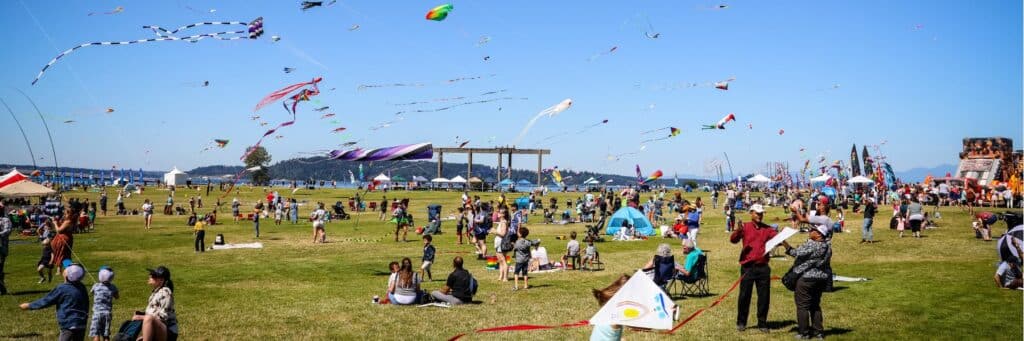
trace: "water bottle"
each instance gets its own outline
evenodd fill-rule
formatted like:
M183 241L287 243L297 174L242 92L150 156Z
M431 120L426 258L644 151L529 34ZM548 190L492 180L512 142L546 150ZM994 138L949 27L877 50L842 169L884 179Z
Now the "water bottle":
M374 295L372 301L373 304L379 304L379 297L378 295Z

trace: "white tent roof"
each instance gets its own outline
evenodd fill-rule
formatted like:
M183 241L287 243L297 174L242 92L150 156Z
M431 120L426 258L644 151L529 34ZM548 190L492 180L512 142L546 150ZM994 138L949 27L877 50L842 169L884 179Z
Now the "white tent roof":
M412 181L415 182L428 182L428 179L424 178L426 177L418 176L413 176Z
M583 182L583 184L587 185L596 184L600 184L600 182L593 177L590 177L590 178Z
M0 197L9 198L39 197L51 195L57 192L47 187L28 180L23 180L1 188L0 189Z
M757 174L747 179L746 181L751 182L759 182L761 183L766 182L770 182L771 180L767 177L761 174Z
M387 182L391 180L391 179L382 173L372 179L375 181Z
M188 174L184 172L182 171L181 171L175 167L169 172L164 174Z
M869 184L874 183L874 181L864 176L857 176L847 180L847 183L858 184Z
M436 183L447 183L451 182L451 180L441 177L439 177L431 180L429 181Z
M456 176L456 177L451 179L450 182L453 183L466 183L467 181L466 179L460 176Z
M810 179L811 182L825 182L832 178L831 176L827 174L823 174L823 175Z

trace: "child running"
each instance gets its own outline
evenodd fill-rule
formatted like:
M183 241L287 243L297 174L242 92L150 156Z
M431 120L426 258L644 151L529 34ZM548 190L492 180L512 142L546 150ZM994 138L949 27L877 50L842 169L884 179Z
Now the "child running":
M432 235L424 235L423 238L424 244L420 277L423 278L424 272L428 281L432 281L431 265L434 261L436 250L432 243Z

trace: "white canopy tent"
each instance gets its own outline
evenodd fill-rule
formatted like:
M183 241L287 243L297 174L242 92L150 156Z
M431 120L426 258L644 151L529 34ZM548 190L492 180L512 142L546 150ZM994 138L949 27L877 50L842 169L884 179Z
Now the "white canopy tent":
M452 183L466 183L467 181L466 179L460 176L456 176L456 177L451 179L449 182Z
M854 184L873 184L874 182L873 180L864 176L857 176L847 180L847 183Z
M810 179L810 182L814 183L825 182L832 178L831 176L827 174L823 174L823 175L816 177Z
M747 179L746 181L750 182L763 183L771 182L771 180L767 177L761 174L757 174Z
M440 178L437 178L430 180L430 182L435 183L449 183L452 181L450 180L442 177L438 177Z
M373 181L388 182L392 181L391 180L391 179L382 173L381 174L373 178Z
M420 176L416 175L418 176L413 176L412 179L413 182L429 182L429 180L424 177Z
M170 186L178 186L185 185L188 178L188 174L184 172L179 170L175 166L171 171L164 174L164 181L165 185Z
M582 183L585 185L598 185L601 183L593 177L591 177L589 178Z
M42 197L51 195L57 192L47 187L28 180L21 180L0 188L0 197L8 198Z

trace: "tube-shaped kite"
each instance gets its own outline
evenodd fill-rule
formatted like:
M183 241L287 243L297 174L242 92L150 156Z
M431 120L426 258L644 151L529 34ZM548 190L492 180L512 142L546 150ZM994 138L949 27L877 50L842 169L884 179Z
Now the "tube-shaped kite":
M713 129L725 129L725 124L731 121L735 121L735 114L731 113L724 117L715 124L713 125L703 125L702 129L706 130Z
M328 157L335 160L354 161L391 161L408 160L429 159L433 157L432 143L421 143L419 144L403 145L373 149L368 149L336 150L329 152Z
M433 8L426 14L425 18L428 20L441 21L445 20L449 13L453 8L453 4L444 4Z
M663 172L660 170L656 170L643 181L643 184L649 183L653 181L655 181L659 179L663 176Z

